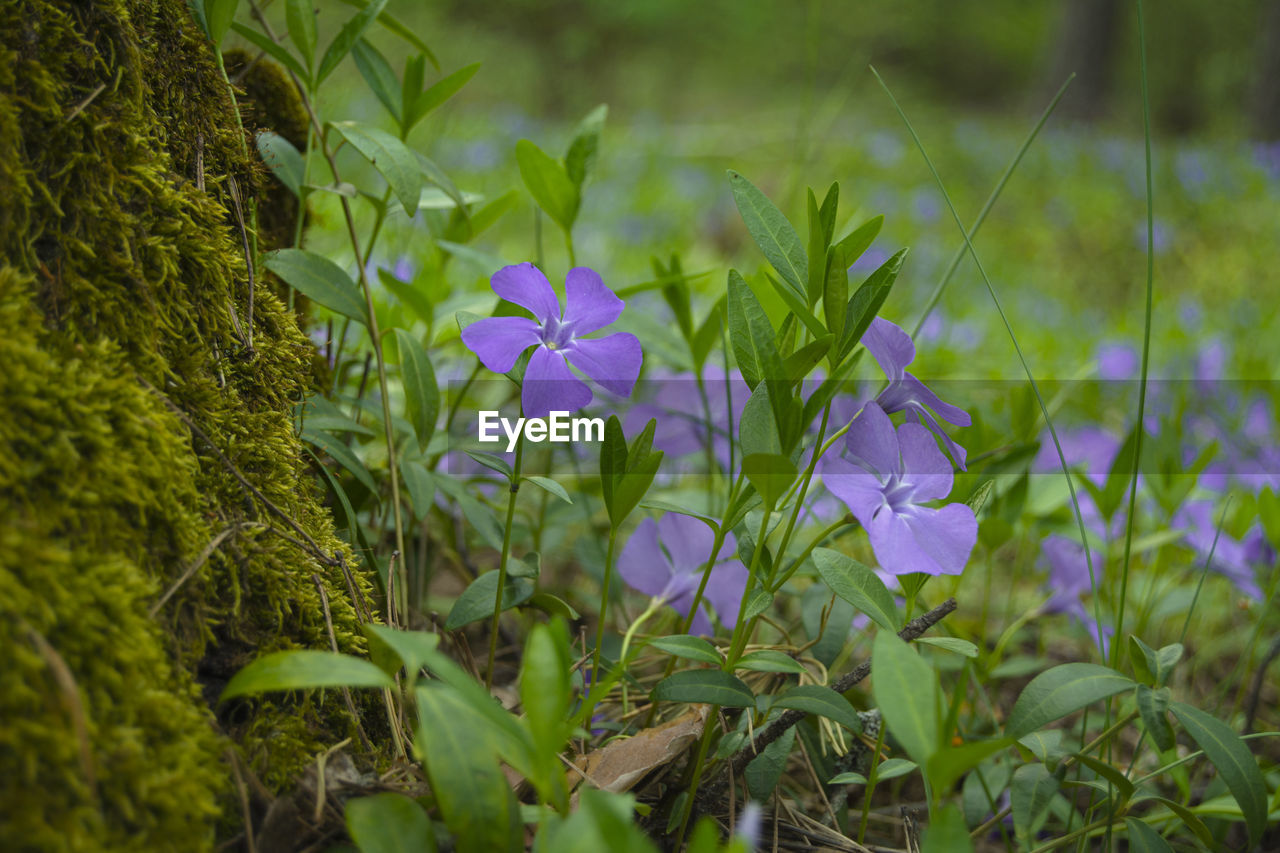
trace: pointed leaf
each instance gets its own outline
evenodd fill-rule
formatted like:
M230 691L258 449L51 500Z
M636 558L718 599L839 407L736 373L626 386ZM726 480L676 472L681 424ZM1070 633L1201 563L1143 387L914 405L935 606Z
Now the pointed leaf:
M831 590L887 631L896 632L900 626L901 620L898 609L891 593L872 569L840 552L825 548L816 548L811 556L820 576Z
M1005 732L1009 737L1019 738L1084 707L1135 686L1131 679L1105 666L1085 663L1068 663L1050 669L1034 678L1023 690L1016 702L1005 725Z
M365 38L356 42L352 52L354 60L358 70L371 90L399 125L403 122L403 108L401 84L385 57L372 45ZM308 4L311 0L302 0ZM291 4L298 0L290 0Z
M497 590L499 573L495 570L484 573L471 583L459 597L450 611L445 624L446 630L453 631L473 622L492 617ZM503 588L502 611L510 609L526 602L534 594L535 584L526 578L509 577Z
M425 348L418 339L402 328L396 328L395 332L400 355L402 376L406 398L406 416L414 428L417 435L419 449L424 452L434 432L439 411L439 389L433 369Z
M734 199L749 233L774 268L800 296L806 296L806 284L809 274L804 245L792 225L767 196L740 174L730 171L729 176Z
M707 640L689 635L674 635L650 640L648 645L677 657L701 662L719 666L723 663L723 659L719 652Z
M811 684L793 687L776 697L771 707L795 709L825 717L838 723L856 734L861 733L863 729L861 721L847 699L829 687Z
M306 250L296 249L280 249L265 256L264 265L287 284L314 301L327 308L361 323L367 324L365 302L358 286L342 268L325 257Z
M355 148L369 161L386 180L407 214L411 217L416 213L421 196L423 175L416 155L398 138L377 128L350 121L342 121L331 125Z
M379 16L388 0L373 0L369 4L344 24L326 50L316 71L314 83L317 87L332 73L351 50L375 18Z
M302 649L271 653L258 658L235 674L227 684L220 697L219 702L235 697L266 692L332 687L394 687L394 683L387 674L369 660L332 652Z
M697 669L676 672L658 683L653 692L653 700L690 703L703 703L727 707L753 707L756 700L749 687L739 679L718 669Z
M269 167L278 180L300 198L302 194L302 186L305 168L303 157L287 139L271 131L261 131L256 138L256 145L263 162Z
M1047 813L1052 800L1059 790L1059 780L1050 773L1043 764L1036 763L1020 766L1015 770L1010 787L1010 800L1015 832L1024 845L1030 847L1038 825Z
M881 710L889 731L919 765L926 766L934 753L938 751L940 732L940 692L936 672L902 640L889 630L878 631L873 644L872 661L872 690L876 703Z
M412 107L406 110L406 127L412 128L427 115L455 95L476 73L480 67L480 63L475 63L464 67L438 81L413 99Z
M1192 706L1179 702L1171 702L1170 708L1180 724L1196 742L1216 769L1239 805L1248 830L1250 849L1256 844L1267 825L1268 813L1266 784L1256 760L1246 744L1227 724Z
M316 11L311 0L286 0L286 22L290 38L298 49L304 60L305 65L309 68L313 65L317 41Z
M580 202L579 191L566 173L562 165L532 142L523 138L516 144L516 156L522 179L537 204L566 232L570 231L576 218Z
M571 181L580 191L594 164L599 145L599 140L608 112L607 104L601 104L592 110L578 125L564 159L565 170Z

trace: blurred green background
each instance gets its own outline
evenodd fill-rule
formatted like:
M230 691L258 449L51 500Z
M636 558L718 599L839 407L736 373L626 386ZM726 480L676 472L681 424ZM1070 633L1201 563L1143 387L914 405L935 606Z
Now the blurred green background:
M533 204L522 188L514 156L515 141L527 137L555 156L562 154L577 121L598 103L610 106L601 151L575 232L579 262L597 268L615 289L653 278L649 258L679 252L710 303L730 264L751 272L762 264L734 208L724 170L736 168L762 188L803 228L804 189L841 181L844 231L875 213L887 216L872 257L912 247L901 280L884 313L903 325L913 324L961 238L925 164L867 66L875 64L911 116L967 225L1052 96L1071 71L1078 76L1002 195L976 243L1039 376L1086 376L1101 345L1140 344L1146 268L1146 202L1136 5L1092 0L1033 3L992 0L840 3L643 0L461 0L423 5L394 0L388 8L433 47L444 74L479 61L480 73L410 137L464 189L492 199L518 189L516 206L440 276L442 217L429 212L390 222L376 261L404 277L428 279L442 318L461 308L485 313L493 302L484 284L495 266L537 257ZM1148 3L1147 20L1154 154L1156 304L1152 361L1163 376L1191 375L1201 349L1212 343L1227 350L1227 375L1271 380L1280 350L1276 320L1280 183L1280 3L1273 0ZM950 285L918 362L921 374L1018 378L1022 373L975 269L967 259ZM324 116L387 123L381 107L349 64L322 92ZM332 198L318 203L308 245L341 253L342 223ZM560 278L568 262L554 228L544 222L543 241L550 279ZM399 70L409 47L383 29L369 35ZM349 14L349 8L321 5L322 42ZM651 333L670 325L655 297ZM351 151L350 170L363 167Z

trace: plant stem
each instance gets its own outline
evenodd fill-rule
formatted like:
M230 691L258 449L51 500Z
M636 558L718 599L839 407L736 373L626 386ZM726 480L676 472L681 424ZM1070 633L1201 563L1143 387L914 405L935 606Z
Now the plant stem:
M486 687L491 688L500 626L500 620L511 542L514 516L519 488L524 439L523 431L517 439L515 460L509 487L509 497L499 567L494 609L492 620L486 672Z
M601 602L599 611L595 645L593 651L591 676L593 684L600 678L600 666L601 650L604 637L607 613L607 608L610 591L616 541L617 528L611 523L609 531L601 594ZM594 710L594 703L591 704L584 719L588 729Z

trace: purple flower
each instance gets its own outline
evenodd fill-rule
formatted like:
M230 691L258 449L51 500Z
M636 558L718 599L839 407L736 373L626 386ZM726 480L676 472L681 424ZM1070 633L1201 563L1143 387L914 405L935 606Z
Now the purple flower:
M1065 613L1085 627L1091 636L1097 638L1099 634L1099 625L1082 602L1082 597L1092 591L1089 567L1083 547L1071 539L1057 535L1049 535L1042 543L1042 552L1049 564L1050 570L1048 581L1052 596L1042 609L1048 613ZM1091 547L1090 552L1096 581L1101 584L1103 563L1101 554ZM1103 626L1101 632L1103 648L1107 648L1109 638L1115 631L1109 626Z
M645 519L631 536L618 559L618 569L625 582L636 590L657 598L687 616L702 578L702 572L711 556L714 537L707 525L692 517L669 512L655 523L652 518ZM739 606L748 578L748 570L736 558L736 539L730 534L725 537L705 589L703 605L693 619L690 629L696 634L713 634L712 626L705 610L709 602L724 626L731 628L735 625Z
M1218 518L1210 501L1192 501L1183 505L1173 520L1173 527L1185 527L1185 542L1203 558L1207 558L1212 550L1213 557L1208 567L1228 578L1242 593L1256 600L1263 600L1262 591L1256 580L1250 557L1258 553L1258 549L1229 536L1226 532L1218 533ZM1214 546L1215 535L1218 541Z
M1107 344L1099 348L1098 355L1098 372L1101 379L1108 381L1119 381L1131 379L1137 375L1140 367L1139 353L1131 346L1126 344Z
M846 435L844 451L848 458L834 457L823 461L823 482L830 491L842 500L869 534L871 545L882 568L896 575L914 572L931 574L960 574L977 539L977 523L972 509L961 503L934 509L922 504L947 497L953 485L953 469L926 428L918 423L906 423L896 429L883 409L874 402L867 404Z
M889 260L889 254L882 249L871 247L848 268L849 273L873 272Z
M535 317L492 317L480 320L463 329L461 339L489 370L500 373L511 371L520 355L531 346L536 347L525 371L522 393L522 407L525 417L545 417L552 411L574 412L592 402L591 389L568 369L570 362L607 391L628 397L641 369L642 353L638 339L630 333L617 333L593 340L582 337L610 325L620 316L625 303L606 287L598 274L585 266L571 269L566 278L566 306L562 312L559 300L543 273L529 262L500 269L491 279L491 287L500 298L528 309Z
M654 390L651 400L631 407L624 424L627 434L641 431L650 418L657 419L653 445L673 458L704 453L709 437L716 458L723 469L727 469L729 462L729 435L740 418L751 392L735 368L727 378L723 368L714 364L707 364L703 370L703 386L706 396L705 404L694 373L688 371L655 376L652 371L646 378L645 386Z
M969 415L958 407L944 402L918 379L904 370L915 358L914 344L904 330L887 320L877 317L872 322L863 336L862 343L877 361L889 380L889 385L877 396L877 401L887 414L905 410L910 421L925 424L944 444L959 468L965 470L966 451L952 440L938 423L930 409L936 412L944 420L956 426L968 426L971 422Z

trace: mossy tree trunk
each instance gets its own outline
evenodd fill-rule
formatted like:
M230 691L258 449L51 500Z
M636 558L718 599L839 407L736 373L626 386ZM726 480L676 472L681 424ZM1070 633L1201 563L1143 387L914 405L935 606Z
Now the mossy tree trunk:
M0 1L0 538L0 848L7 850L202 850L237 832L241 814L229 757L236 749L268 789L283 789L315 752L350 733L352 722L337 692L285 706L285 699L220 708L213 704L227 677L261 652L296 646L323 648L360 649L357 608L369 585L322 505L293 427L291 410L306 391L314 350L280 300L260 281L252 296L232 188L260 203L267 221L273 204L261 166L245 153L229 92L183 0Z

